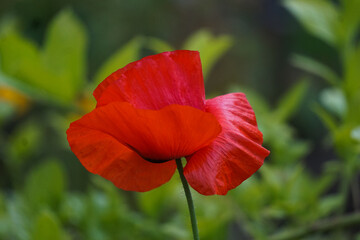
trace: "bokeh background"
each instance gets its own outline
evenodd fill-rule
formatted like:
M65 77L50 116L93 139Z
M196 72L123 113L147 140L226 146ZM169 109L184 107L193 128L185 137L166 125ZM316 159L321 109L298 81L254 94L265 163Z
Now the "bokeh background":
M360 193L359 180L360 156L360 0L197 0L160 0L154 1L96 0L0 0L0 239L15 240L84 239L88 240L127 239L192 239L186 202L178 175L158 189L145 193L126 192L116 188L108 181L88 173L69 149L65 132L71 122L94 108L94 100L91 94L96 85L110 73L132 61L151 54L176 49L200 50L206 84L207 97L238 91L245 92L256 113L259 126L264 135L264 144L271 152L264 165L255 175L225 196L202 196L193 190L201 239L360 239Z

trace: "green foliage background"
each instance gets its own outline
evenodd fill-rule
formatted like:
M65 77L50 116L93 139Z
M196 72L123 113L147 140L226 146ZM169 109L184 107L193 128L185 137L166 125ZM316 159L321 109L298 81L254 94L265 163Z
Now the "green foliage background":
M116 188L109 181L87 173L69 149L65 133L69 123L94 108L92 91L107 75L130 62L147 55L177 49L200 50L208 98L230 92L245 92L257 116L259 127L264 135L264 143L271 153L261 170L226 196L203 196L193 192L199 224L201 239L360 239L359 227L360 191L359 185L360 151L360 47L359 39L360 2L356 0L284 0L280 3L240 3L244 10L230 11L234 3L215 1L191 3L171 1L110 1L98 6L94 2L77 1L47 5L45 1L22 0L13 4L6 0L1 11L0 42L0 239L10 240L87 239L191 239L191 235L187 208L178 175L158 189L144 193L125 192ZM267 6L278 7L290 25L270 24L277 16L268 13L269 30L276 34L269 35L254 23L260 19L259 9ZM189 13L189 20L208 20L205 25L198 22L182 23L184 12ZM205 17L205 13L232 25L214 24ZM286 52L285 57L276 59L274 45L277 51ZM270 43L280 33L279 41L284 41L285 45ZM37 28L30 24L35 18L38 22ZM200 8L206 13L196 12Z

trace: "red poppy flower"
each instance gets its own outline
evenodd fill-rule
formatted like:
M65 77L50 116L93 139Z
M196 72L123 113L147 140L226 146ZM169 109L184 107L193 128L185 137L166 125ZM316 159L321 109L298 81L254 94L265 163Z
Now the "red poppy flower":
M94 96L97 101L97 108L71 124L67 132L70 147L88 171L106 178L122 189L143 192L157 187L169 181L176 169L175 158L186 157L187 163L184 169L184 174L190 185L200 193L206 195L219 194L223 195L237 186L259 169L269 151L262 147L262 133L258 130L255 115L244 94L240 93L233 93L206 100L199 52L180 50L150 56L129 64L110 75L95 89Z

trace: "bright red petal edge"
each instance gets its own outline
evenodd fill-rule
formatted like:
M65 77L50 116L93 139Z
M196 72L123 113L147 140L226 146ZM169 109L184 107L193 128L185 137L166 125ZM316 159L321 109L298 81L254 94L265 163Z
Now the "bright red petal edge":
M123 68L118 70L105 79L95 90L93 94L97 101L97 106L103 106L115 101L123 101L128 102L137 108L158 110L168 105L174 104L185 105L204 110L205 94L201 63L199 52L195 51L181 50L166 52L150 56L129 64Z

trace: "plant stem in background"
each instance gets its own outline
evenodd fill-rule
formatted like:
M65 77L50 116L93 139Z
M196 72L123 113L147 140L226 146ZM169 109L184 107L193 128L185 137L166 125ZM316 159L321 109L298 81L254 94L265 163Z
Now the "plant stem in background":
M183 167L182 163L181 158L177 159L176 160L177 167L180 177L181 181L183 186L187 201L190 215L192 228L194 240L198 240L200 239L199 236L195 211L194 204L192 198L190 189L187 181L183 173Z
M328 231L332 231L335 229L342 229L358 225L360 224L360 213L352 214L325 220L313 223L308 225L304 227L297 228L293 230L287 230L279 234L273 236L269 238L272 240L282 240L299 239L314 233L324 232Z
M360 188L358 180L358 176L356 175L353 181L351 186L352 190L353 202L354 208L356 212L360 212Z

